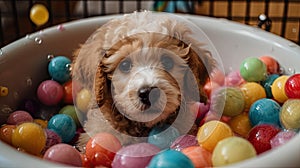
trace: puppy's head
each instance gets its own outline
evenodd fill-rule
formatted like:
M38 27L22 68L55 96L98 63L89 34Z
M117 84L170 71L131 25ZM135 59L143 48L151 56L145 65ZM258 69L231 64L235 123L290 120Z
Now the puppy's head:
M160 22L158 31L151 31L143 30L148 28L139 27L135 28L143 31L134 31L134 34L130 28L131 24L139 24L129 20L121 20L122 25L112 24L114 28L110 31L107 26L96 32L93 36L96 42L91 42L83 46L84 49L81 54L87 56L81 57L82 61L87 58L92 66L80 64L76 60L74 65L81 69L79 72L82 79L88 81L93 81L93 88L98 106L101 106L107 102L107 99L112 99L114 104L113 107L129 119L134 121L146 123L149 127L161 121L165 120L170 116L175 113L188 102L199 101L206 102L207 97L203 91L203 87L209 77L209 73L213 68L215 63L210 54L205 50L201 49L201 44L192 38L188 27L171 20L166 19ZM83 79L84 78L92 78L88 76L94 75L94 79ZM112 31L117 38L112 38ZM95 65L97 64L96 70L91 69ZM90 45L90 50L87 46L86 45ZM85 73L89 74L87 75L81 75ZM99 40L104 40L105 42Z

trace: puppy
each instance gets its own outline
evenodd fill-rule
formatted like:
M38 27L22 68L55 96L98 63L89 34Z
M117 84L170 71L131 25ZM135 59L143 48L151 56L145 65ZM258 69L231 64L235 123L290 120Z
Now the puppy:
M203 89L204 85L209 78L209 74L215 66L215 62L210 53L201 48L203 44L192 38L192 31L186 24L174 17L168 14L163 15L145 11L128 14L110 21L94 32L86 42L74 54L74 59L72 68L73 80L80 82L83 87L89 90L93 96L84 126L86 133L81 135L78 144L79 147L84 147L90 137L100 132L108 132L113 134L118 137L123 144L145 141L149 133L154 126L158 126L162 124L167 124L177 128L181 134L190 133L194 133L197 128L194 123L196 114L191 111L189 107L194 102L206 102L207 98Z

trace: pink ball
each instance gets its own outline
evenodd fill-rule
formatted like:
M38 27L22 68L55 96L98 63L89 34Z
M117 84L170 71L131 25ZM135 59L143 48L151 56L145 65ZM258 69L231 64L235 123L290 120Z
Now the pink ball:
M226 86L238 86L245 82L243 78L241 76L239 71L233 71L231 72L226 76L225 81Z
M40 101L44 104L50 106L56 105L62 100L63 96L63 88L58 82L51 80L45 80L47 81L43 81L39 86L37 90L37 95Z
M134 144L121 148L116 154L112 163L112 167L115 168L121 168L119 167L126 168L137 168L146 167L149 163L153 156L160 152L160 149L156 146L152 144L146 143L137 143L139 144Z
M32 117L28 112L24 111L16 111L12 113L11 113L8 118L7 120L7 124L13 125L17 125L25 122L33 122L33 118Z
M69 165L79 167L83 166L82 165L82 161L80 153L74 148L70 145L61 143L62 144L57 144L49 148L45 153L43 157L43 159L53 162Z
M195 136L191 135L183 135L179 137L171 144L170 148L172 149L181 151L182 149L192 146L198 146L198 142Z
M286 143L292 138L296 135L296 132L292 131L282 131L277 134L270 140L271 146L273 148L280 146Z

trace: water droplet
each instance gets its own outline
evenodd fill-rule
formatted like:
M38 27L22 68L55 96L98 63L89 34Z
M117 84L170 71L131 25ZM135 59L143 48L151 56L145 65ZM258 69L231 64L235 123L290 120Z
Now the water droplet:
M66 64L66 67L71 73L72 69L72 65L70 64Z
M281 74L281 75L285 73L285 69L282 67L280 67L279 70L279 74Z
M2 56L3 55L3 51L1 47L0 52L0 56Z
M288 71L287 73L290 75L296 74L295 73L295 69L293 68L288 68L287 72Z
M293 43L289 43L288 46L290 47L294 47L292 48L297 47L297 45Z
M28 39L30 39L30 35L28 34L26 34L25 38Z
M0 107L1 109L1 113L9 114L10 113L13 111L8 105L3 105Z
M62 31L66 30L65 29L63 25L58 25L57 30Z
M54 57L54 55L53 54L49 54L47 57L47 58L50 62Z
M42 43L42 39L38 37L37 36L34 40L37 44L41 44Z
M29 76L26 80L26 85L28 86L32 86L32 82L33 83L31 78Z
M14 92L13 95L13 96L17 101L19 98L19 93L18 92Z

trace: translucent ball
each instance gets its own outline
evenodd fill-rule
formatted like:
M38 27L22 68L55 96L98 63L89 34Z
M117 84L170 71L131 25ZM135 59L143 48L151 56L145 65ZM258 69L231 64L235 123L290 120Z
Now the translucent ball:
M37 4L33 5L30 11L30 18L32 22L38 26L44 25L44 24L48 22L49 17L49 13L47 9L44 5L40 4Z

